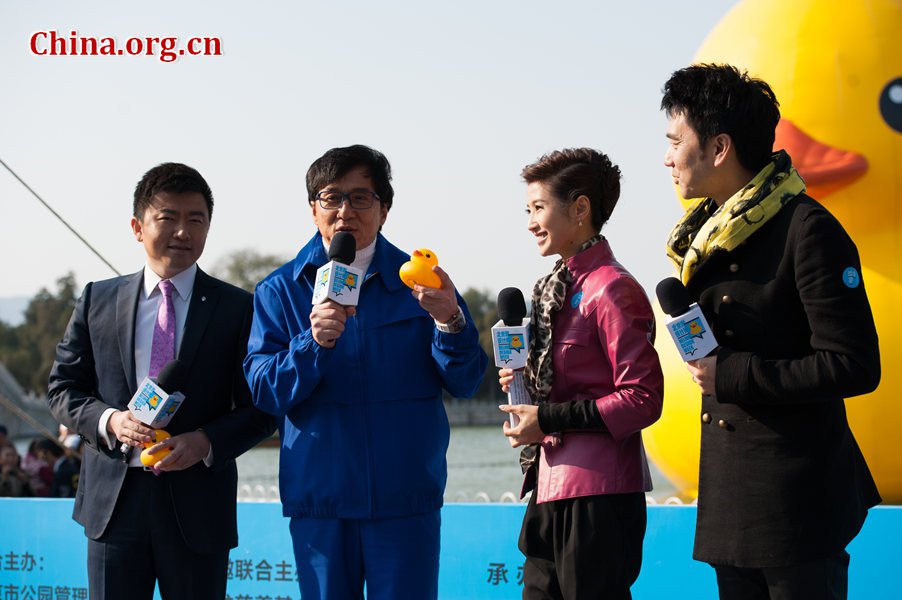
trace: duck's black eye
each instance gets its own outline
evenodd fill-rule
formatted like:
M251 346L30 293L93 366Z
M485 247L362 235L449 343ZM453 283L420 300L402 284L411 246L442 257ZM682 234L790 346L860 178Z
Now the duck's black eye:
M880 96L879 105L882 116L889 126L898 132L902 133L902 78L898 78L889 82L882 91Z

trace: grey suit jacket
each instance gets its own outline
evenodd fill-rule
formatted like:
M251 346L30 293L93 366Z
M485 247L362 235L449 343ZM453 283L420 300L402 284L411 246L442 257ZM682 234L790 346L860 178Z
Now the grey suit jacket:
M186 364L188 375L182 391L187 398L166 428L172 436L202 428L210 438L215 463L209 468L202 461L185 470L161 474L160 483L166 486L187 545L199 553L237 546L236 501L237 472L234 459L274 431L274 420L253 407L241 365L246 352L248 334L252 316L252 294L211 277L198 269L178 358ZM117 448L111 451L97 435L99 419L107 407L124 410L137 388L134 351L136 308L143 281L143 272L88 284L78 302L59 347L50 376L48 392L50 408L59 421L82 436L86 444L73 518L84 526L87 537L97 540L107 529L128 468L124 456Z

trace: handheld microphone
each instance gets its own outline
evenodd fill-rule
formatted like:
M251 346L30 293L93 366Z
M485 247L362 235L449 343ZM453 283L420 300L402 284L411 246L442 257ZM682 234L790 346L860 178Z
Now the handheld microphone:
M508 403L513 405L520 404L530 404L531 400L525 385L523 369L526 364L529 345L529 321L526 317L526 306L522 292L516 287L502 289L497 298L497 308L500 319L491 329L495 361L497 367L514 369L513 379L509 386ZM511 413L510 418L511 426L515 427L519 421L518 417Z
M342 231L336 233L332 239L328 253L329 261L317 270L312 301L314 305L328 300L332 300L344 306L356 306L359 299L359 284L363 276L362 270L349 266L353 263L356 253L356 241L352 234Z
M688 361L708 356L718 347L718 343L698 304L692 302L687 289L679 279L671 277L663 280L656 286L656 294L662 309L668 316L665 321L665 325L672 338L683 360Z
M187 374L187 366L181 361L176 359L169 362L163 367L155 380L146 376L128 404L129 411L141 422L155 429L166 427L185 398L183 394L177 391L183 384ZM124 443L120 446L120 450L123 454L128 453L130 447Z

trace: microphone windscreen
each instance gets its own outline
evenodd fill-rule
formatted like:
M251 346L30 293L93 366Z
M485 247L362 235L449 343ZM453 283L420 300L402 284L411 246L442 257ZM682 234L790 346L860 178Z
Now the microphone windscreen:
M689 311L689 308L692 302L687 289L681 281L674 277L670 277L661 281L656 287L656 295L663 311L672 317L684 314Z
M167 362L157 375L157 385L161 388L168 394L178 391L182 387L187 374L186 364L181 361L177 359Z
M508 327L520 326L527 313L524 297L521 291L518 288L512 287L502 289L499 293L497 301L497 309L499 317L504 323Z
M351 233L345 231L341 231L336 233L333 237L329 248L328 257L330 261L335 261L345 265L350 265L354 261L356 253L356 241Z

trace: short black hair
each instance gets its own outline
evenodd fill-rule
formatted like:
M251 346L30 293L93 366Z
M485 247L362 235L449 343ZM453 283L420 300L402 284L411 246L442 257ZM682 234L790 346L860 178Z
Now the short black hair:
M543 182L562 203L571 204L582 194L589 198L591 209L591 224L597 233L610 217L619 199L621 172L618 166L613 163L607 155L590 148L578 148L555 151L545 155L523 169L521 175L527 183Z
M311 164L306 174L306 183L308 194L308 203L313 204L317 193L324 188L345 176L352 170L359 167L365 167L373 183L374 190L387 210L391 208L394 193L391 183L391 167L385 155L378 151L367 146L358 144L350 146L331 149Z
M661 108L669 117L682 113L703 144L713 137L722 133L729 134L735 146L738 160L743 167L753 172L759 172L771 159L775 136L775 129L780 119L779 103L771 87L763 80L749 76L747 72L726 64L696 64L674 72L664 86Z
M203 197L208 209L208 217L212 220L213 204L213 196L210 187L198 171L189 166L179 163L169 163L158 165L146 172L135 188L133 206L133 216L140 220L155 195L162 192L177 193L200 193Z

